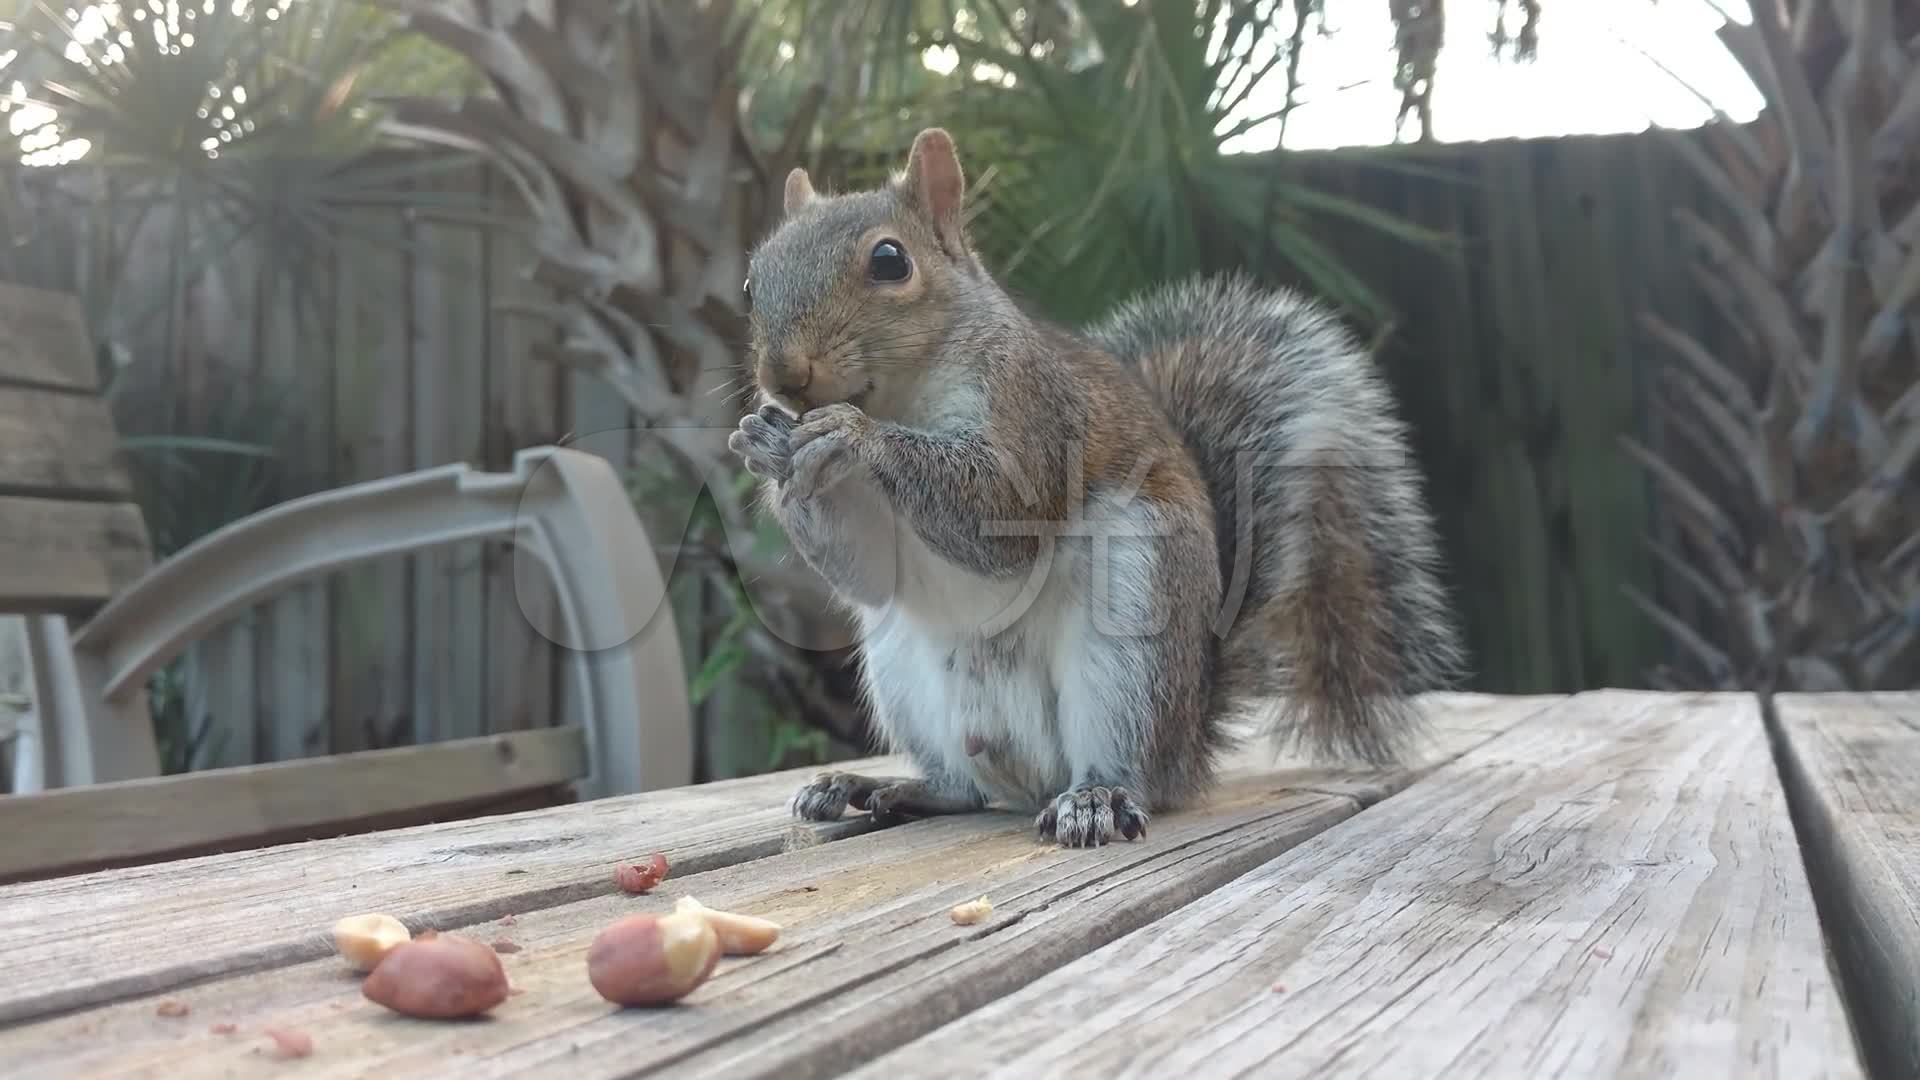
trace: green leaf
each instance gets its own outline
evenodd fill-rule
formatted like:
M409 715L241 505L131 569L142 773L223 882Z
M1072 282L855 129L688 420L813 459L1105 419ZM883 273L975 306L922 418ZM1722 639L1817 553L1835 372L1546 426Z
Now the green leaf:
M691 682L689 689L690 702L697 706L706 700L720 681L747 659L747 649L737 641L730 640L722 643L709 655Z

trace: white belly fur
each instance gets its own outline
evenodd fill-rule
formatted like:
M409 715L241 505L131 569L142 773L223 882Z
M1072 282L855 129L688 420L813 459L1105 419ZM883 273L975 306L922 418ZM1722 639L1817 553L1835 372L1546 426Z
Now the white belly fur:
M1042 547L1041 559L1028 573L1006 581L991 580L956 566L930 549L904 521L896 522L897 588L891 605L859 608L866 672L879 726L897 751L933 755L955 773L971 777L989 799L1019 810L1036 811L1091 769L1111 774L1109 756L1125 752L1102 730L1123 706L1114 697L1143 693L1148 679L1126 637L1111 634L1115 618L1138 617L1127 610L1151 581L1152 546L1147 540L1109 542L1104 598L1090 597L1090 542L1084 537L1065 537ZM969 735L986 741L988 753L967 754ZM1138 518L1138 505L1119 516Z

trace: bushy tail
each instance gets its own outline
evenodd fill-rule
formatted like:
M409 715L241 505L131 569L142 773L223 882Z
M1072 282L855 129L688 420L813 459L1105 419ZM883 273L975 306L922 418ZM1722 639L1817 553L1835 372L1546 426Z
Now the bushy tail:
M1267 697L1281 702L1275 733L1321 757L1359 758L1373 765L1393 763L1421 725L1408 696L1454 683L1465 661L1453 616L1437 577L1441 559L1412 454L1388 389L1357 341L1328 311L1294 294L1265 290L1240 277L1191 281L1132 301L1089 330L1091 337L1136 368L1199 460L1215 505L1226 606L1216 630L1222 634L1215 697L1217 713Z

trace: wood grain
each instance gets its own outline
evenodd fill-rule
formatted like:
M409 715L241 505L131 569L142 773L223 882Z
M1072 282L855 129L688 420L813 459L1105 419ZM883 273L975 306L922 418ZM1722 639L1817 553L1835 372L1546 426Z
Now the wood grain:
M19 496L0 496L0 608L12 613L87 615L146 571L151 561L148 535L139 508L131 503L91 503Z
M0 383L94 392L99 385L82 306L74 295L0 283Z
M1782 770L1818 898L1868 1061L1880 1077L1920 1077L1920 693L1897 694L1781 695L1775 699L1773 721L1779 740Z
M428 468L455 462L480 464L480 428L485 420L485 359L487 324L483 313L449 301L455 297L485 297L480 232L469 227L424 217L414 224L416 242L409 279L415 317L408 322L414 394L411 416L411 468ZM411 681L416 740L424 741L469 737L487 732L486 669L469 658L485 656L483 544L469 541L412 555L414 644Z
M433 1075L457 1064L463 1076L828 1076L993 999L1151 919L1161 917L1411 781L1414 774L1347 774L1273 768L1256 752L1239 762L1223 789L1203 807L1155 820L1149 842L1076 853L1038 842L1025 816L992 813L922 822L696 872L692 866L650 897L576 893L514 908L514 922L474 925L468 932L484 940L506 936L523 948L505 959L512 979L522 989L483 1024L431 1025L402 1020L365 1003L332 958L224 978L168 992L191 1005L196 1025L167 1024L154 1014L157 997L129 1000L0 1032L0 1057L37 1074L169 1075L179 1070L245 1067L266 1025L298 1026L321 1048L299 1068L321 1074ZM583 954L594 933L625 912L667 909L678 895L775 919L787 928L781 943L763 956L726 961L714 979L674 1010L615 1010L594 995L584 979ZM1434 752L1446 758L1522 721L1552 723L1551 701L1460 699L1440 717ZM988 923L958 928L947 916L952 905L985 892L998 906ZM763 785L758 778L607 802L617 803ZM243 1038L213 1036L204 1025L215 1021L239 1024ZM577 819L597 803L554 813L551 820ZM363 889L361 911L381 908Z
M387 911L417 928L454 926L613 891L611 869L619 862L660 850L685 873L763 857L795 844L815 844L871 828L864 815L822 827L797 826L788 815L787 798L814 770L797 771L493 817L321 840L0 887L0 948L10 977L0 981L0 1024L179 986L189 982L323 956L333 948L325 930L340 916L371 910ZM857 763L866 768L898 767L898 762L876 759Z
M106 402L95 395L16 387L0 388L0 492L62 498L126 500L131 488L118 456L119 437Z
M227 844L239 846L255 838L428 808L458 806L563 785L586 773L586 753L581 730L569 727L458 741L60 789L0 801L0 834L11 838L0 852L0 881L46 876L66 868Z
M289 395L297 408L281 407L282 432L276 442L284 470L279 476L293 484L281 491L288 497L334 487L331 453L336 437L334 387L339 361L338 260L353 257L354 245L343 240L342 245L315 252L313 264L290 276L264 245L257 248L251 331L256 369L267 377L274 395ZM301 583L252 610L248 631L233 634L233 656L248 667L227 673L224 682L233 691L232 727L252 727L245 740L250 756L228 758L232 764L295 759L309 754L366 749L366 742L334 741L328 710L332 675L330 599L331 581L325 578Z
M534 627L556 625L559 597L545 575L528 575L516 581L514 547L503 543L485 546L487 693L489 731L514 730L559 722L560 678L575 659ZM485 442L482 465L497 472L511 467L513 453L521 448L553 443L567 432L561 416L570 370L534 359L532 345L558 339L558 330L550 323L494 308L488 314ZM485 234L490 299L514 297L552 301L543 287L524 279L524 271L537 260L521 229L493 229ZM502 177L487 174L495 198L512 195Z
M1579 696L1547 721L1524 725L1218 891L853 1074L857 1077L1004 1076L1513 1077L1862 1077L1822 948L1819 929L1757 706L1745 695L1672 697L1609 691Z
M409 215L377 206L353 214L353 228L389 235L394 246L359 244L336 260L336 299L333 482L344 484L399 475L412 469L412 412L418 399L409 329L418 314L413 310L412 261L404 246L416 242L417 230ZM384 746L420 740L413 688L413 656L435 645L414 622L413 583L417 565L413 556L389 556L330 575L328 605L332 636L327 649L331 673L329 730L320 748Z

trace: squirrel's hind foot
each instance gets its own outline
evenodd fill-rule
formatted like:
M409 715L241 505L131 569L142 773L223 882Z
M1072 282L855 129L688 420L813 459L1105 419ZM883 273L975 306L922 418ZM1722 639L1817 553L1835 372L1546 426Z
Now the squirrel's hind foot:
M1041 839L1053 840L1065 847L1097 847L1110 843L1116 833L1127 840L1145 839L1149 815L1125 788L1087 784L1082 785L1060 795L1037 816L1035 824Z

